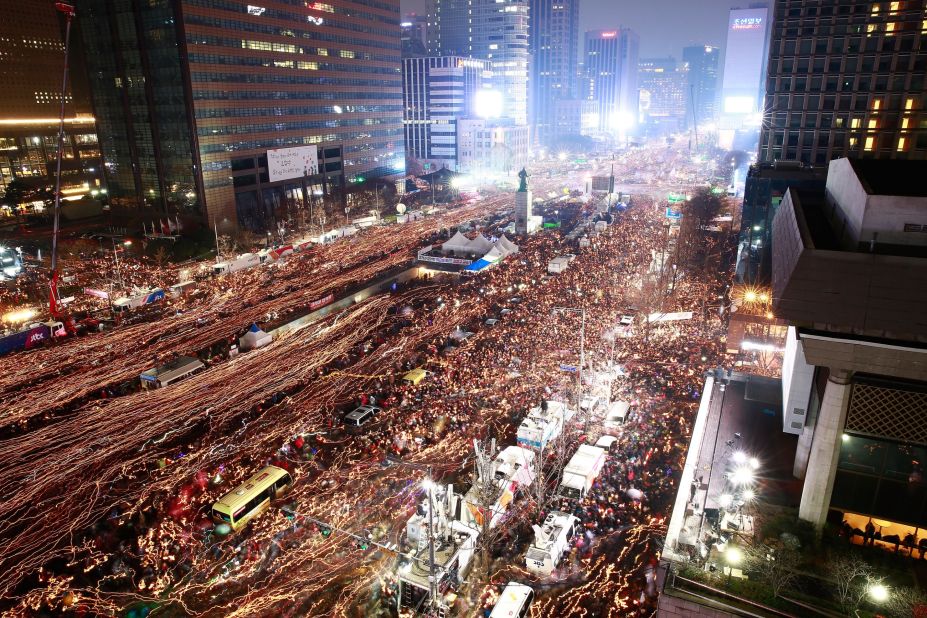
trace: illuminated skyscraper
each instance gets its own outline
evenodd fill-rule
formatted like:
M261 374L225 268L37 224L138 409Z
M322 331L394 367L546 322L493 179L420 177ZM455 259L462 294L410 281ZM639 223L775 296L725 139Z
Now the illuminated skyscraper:
M54 186L54 174L57 148L64 47L62 24L53 2L42 0L22 0L5 7L0 25L0 111L3 123L0 127L0 196L4 193L7 185L16 178L32 189L46 189ZM101 166L94 121L87 91L86 77L78 46L72 29L71 60L71 76L65 104L65 135L62 166L62 187L66 197L77 197L100 188Z
M698 123L712 122L717 119L717 88L720 51L718 47L708 45L687 47L683 48L683 60L688 72L688 81L687 86L689 101L688 117L691 123L693 116Z
M609 134L626 133L637 124L639 109L638 76L638 35L629 29L623 29L586 31L584 49L585 87L584 98L598 102L599 130Z
M528 21L529 9L528 0L470 0L470 55L474 58L490 61L493 75L493 87L502 94L502 108L501 117L512 120L518 125L526 125L528 121Z
M837 157L927 159L927 118L924 77L927 70L927 32L923 0L880 2L853 0L824 4L807 0L781 0L775 4L760 149L761 160L797 160L820 166Z
M145 203L165 211L195 214L220 225L237 223L256 229L275 227L293 206L307 206L316 189L329 193L352 182L404 172L399 16L399 1L347 0L292 4L253 5L242 0L152 0L143 3L90 0L83 2L83 32L101 143L112 195L137 205Z
M764 77L768 53L769 27L768 9L763 5L755 8L741 9L732 9L730 12L722 82L720 115L722 119L722 126L729 125L731 129L738 128L746 116L753 116L762 111L764 88Z
M573 99L576 95L577 46L579 33L579 0L531 0L529 15L530 32L529 39L531 58L531 67L529 107L529 119L538 140L545 144L556 133L557 101Z
M680 68L675 58L661 58L641 59L639 63L639 82L641 97L641 117L651 130L675 131L683 127L686 115L686 104L688 99L686 91L687 75L686 71Z

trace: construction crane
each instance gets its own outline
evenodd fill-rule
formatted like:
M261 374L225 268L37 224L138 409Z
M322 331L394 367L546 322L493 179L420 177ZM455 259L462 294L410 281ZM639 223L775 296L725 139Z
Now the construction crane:
M64 62L60 103L55 186L55 202L54 206L50 280L50 299L49 304L51 316L55 319L61 319L57 286L58 279L57 258L57 242L59 230L61 191L61 173L64 138L64 130L65 108L69 70L69 49L71 26L76 13L73 5L62 2L55 2L56 9L65 16L66 24L64 54ZM68 326L72 320L65 320L66 327L70 331L74 326Z

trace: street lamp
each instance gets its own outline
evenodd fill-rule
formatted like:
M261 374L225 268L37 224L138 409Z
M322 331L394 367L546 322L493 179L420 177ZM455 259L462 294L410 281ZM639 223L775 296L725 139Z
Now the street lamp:
M578 371L579 386L577 390L576 412L579 413L580 409L583 380L583 367L585 362L584 349L585 326L586 318L586 312L584 308L566 307L557 306L553 310L554 313L565 312L579 313L581 315L580 338L580 365ZM588 416L584 421L584 425L588 423Z
M733 567L741 563L743 555L740 549L731 545L725 551L725 559L728 565L728 578L727 582L729 587L731 582Z
M870 597L875 601L879 603L885 602L890 597L888 587L880 583L875 583L869 585L868 592Z

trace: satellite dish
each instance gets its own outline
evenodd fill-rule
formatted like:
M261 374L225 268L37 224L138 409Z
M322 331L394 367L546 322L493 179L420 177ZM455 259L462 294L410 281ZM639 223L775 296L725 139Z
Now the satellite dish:
M396 204L396 209L397 213L401 215L405 213L407 208L405 204L401 203Z

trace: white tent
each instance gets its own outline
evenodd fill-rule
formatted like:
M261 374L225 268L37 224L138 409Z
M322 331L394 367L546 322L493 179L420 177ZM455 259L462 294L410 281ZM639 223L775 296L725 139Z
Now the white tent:
M497 240L496 245L501 246L509 253L517 253L519 249L517 245L511 241L504 235L503 235Z
M470 240L459 231L457 231L452 238L442 244L442 252L468 253L471 251L470 244Z
M493 248L493 243L481 233L471 240L468 247L471 252L478 254L487 252Z
M239 346L242 351L246 351L260 348L269 344L273 341L272 336L259 328L256 324L252 324L249 330L243 336L239 338Z
M493 246L492 249L485 254L482 259L483 259L489 262L495 262L505 257L507 253L501 250L497 246Z

